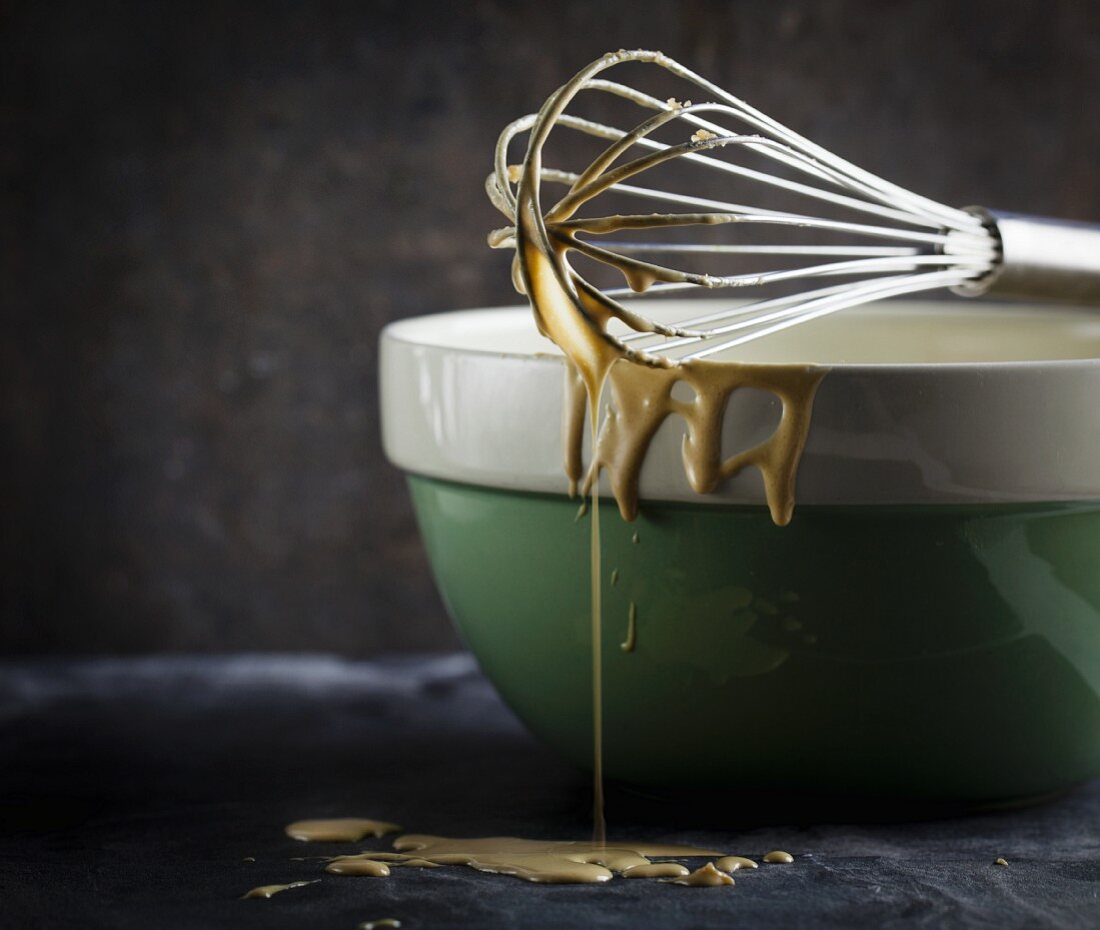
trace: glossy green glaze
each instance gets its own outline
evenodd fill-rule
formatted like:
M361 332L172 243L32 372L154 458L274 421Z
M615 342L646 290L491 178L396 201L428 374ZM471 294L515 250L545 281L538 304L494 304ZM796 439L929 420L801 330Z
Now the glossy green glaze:
M602 510L604 579L605 768L609 778L646 785L743 787L981 803L1035 797L1100 773L1100 504L886 507L799 507L789 527L775 527L762 507L648 503L634 525L622 522L612 504ZM589 522L569 498L500 491L411 476L412 497L439 586L461 632L500 693L532 731L583 766L590 764ZM631 601L637 604L637 647L631 654L621 651Z

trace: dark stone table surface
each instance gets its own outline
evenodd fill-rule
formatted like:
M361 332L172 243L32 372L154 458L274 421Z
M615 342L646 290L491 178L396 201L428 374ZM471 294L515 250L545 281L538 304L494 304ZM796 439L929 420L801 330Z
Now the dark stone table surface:
M588 778L526 735L465 655L357 663L324 657L165 658L0 663L0 928L326 928L352 930L362 921L395 916L406 930L435 928L952 927L1100 927L1100 784L1089 785L1041 806L1010 812L894 823L878 821L811 823L799 805L772 805L755 798L725 797L720 816L671 798L643 803L623 790L610 792L611 836L695 843L752 855L780 846L799 856L795 864L739 873L733 888L697 889L620 879L603 886L541 886L461 868L396 870L389 880L327 876L316 861L295 862L290 857L344 851L347 847L305 846L283 836L282 825L300 817L354 815L397 821L411 831L463 836L506 834L583 839L588 831ZM318 878L322 881L263 900L239 900L252 886Z

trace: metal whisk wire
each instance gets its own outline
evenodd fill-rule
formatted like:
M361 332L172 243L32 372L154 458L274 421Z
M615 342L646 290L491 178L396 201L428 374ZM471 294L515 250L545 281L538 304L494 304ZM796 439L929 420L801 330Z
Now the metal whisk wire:
M494 173L486 180L490 200L515 224L523 167L510 164L507 153L514 139L530 135L524 164L542 164L542 145L558 127L607 141L609 145L580 172L542 166L534 176L539 185L561 184L567 192L542 213L548 250L554 256L563 279L635 331L612 338L634 355L679 360L699 359L858 304L938 288L980 292L995 277L1004 258L1003 241L990 215L945 206L892 184L823 149L659 52L639 51L613 52L592 63L549 97L540 111L510 123L497 142ZM693 165L805 198L822 206L863 216L844 218L770 209L637 184L638 178L673 162ZM810 281L825 277L857 278L795 295L762 299L670 324L645 318L621 303L644 292L655 296L696 289L756 288L787 281ZM609 234L703 226L730 229L785 227L872 241L853 244L785 244L607 240ZM700 103L661 100L632 87L595 76L626 61L656 65L712 98ZM675 265L680 257L735 255L807 259L795 267L731 274L697 273ZM644 118L626 130L565 112L584 91L614 96L644 110ZM578 208L610 193L660 204L677 212L575 217ZM568 261L571 252L617 269L631 286L599 290ZM727 157L741 150L795 173L797 180L754 168ZM679 120L695 129L688 142L668 143L652 138L654 132ZM515 225L491 233L493 247L514 247ZM748 132L730 129L729 121L747 128ZM1062 223L1051 235L1065 234ZM1092 226L1081 235L1097 235Z

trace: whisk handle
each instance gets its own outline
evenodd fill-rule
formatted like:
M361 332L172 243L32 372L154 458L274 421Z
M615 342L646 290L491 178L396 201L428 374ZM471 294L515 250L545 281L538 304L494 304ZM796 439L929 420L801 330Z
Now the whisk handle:
M959 286L957 292L968 296L989 295L1064 301L1100 306L1100 225L972 208L970 210L983 217L998 240L1001 252L1000 259L994 270L982 278Z

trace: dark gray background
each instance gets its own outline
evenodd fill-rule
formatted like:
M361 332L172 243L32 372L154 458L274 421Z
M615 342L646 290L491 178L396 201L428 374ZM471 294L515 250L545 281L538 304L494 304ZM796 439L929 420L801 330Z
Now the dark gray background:
M513 301L505 257L485 248L484 233L499 222L481 193L496 134L589 59L620 45L660 47L829 147L933 198L1084 218L1100 218L1100 7L1086 2L669 2L405 3L7 3L0 15L0 116L3 454L0 649L7 652L286 649L336 650L357 655L455 646L427 571L401 479L380 454L375 382L377 333L388 320L431 311Z

